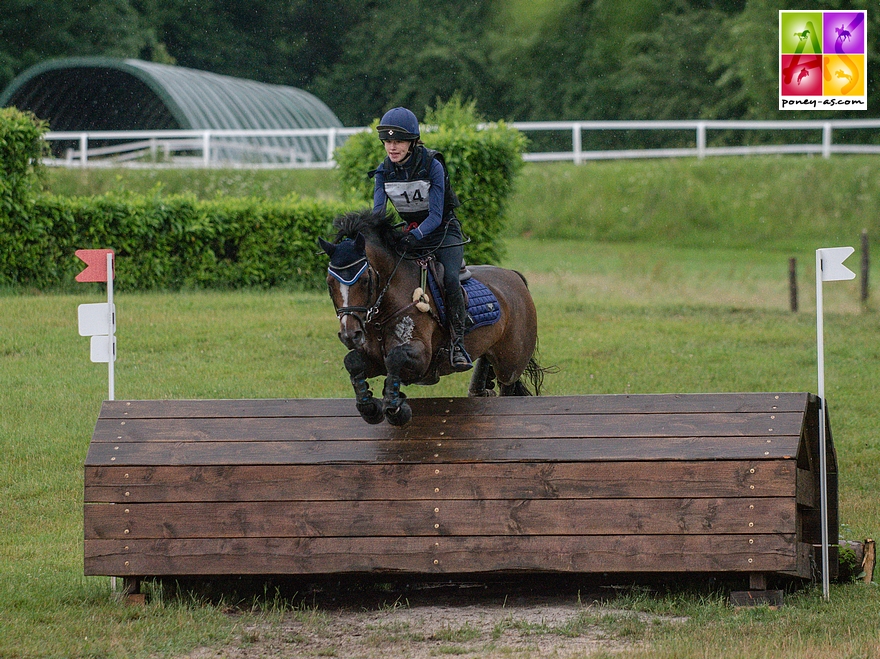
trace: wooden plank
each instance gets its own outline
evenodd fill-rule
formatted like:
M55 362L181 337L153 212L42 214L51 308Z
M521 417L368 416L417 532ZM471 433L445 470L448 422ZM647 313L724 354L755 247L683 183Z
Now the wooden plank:
M795 460L765 461L671 461L552 463L484 463L432 465L419 464L199 466L114 467L85 467L85 502L255 501L385 500L391 486L396 500L627 498L651 498L668 496L671 492L680 497L734 497L738 496L795 497Z
M717 537L713 535L673 536L553 536L394 538L287 538L166 540L85 540L85 575L145 576L235 574L289 574L293 575L386 572L449 574L525 571L586 573L606 572L773 572L796 574L798 546L793 535L766 535Z
M654 460L774 460L791 458L797 450L798 437L776 437L769 444L764 437L684 437L678 438L519 439L501 440L388 441L319 441L309 442L253 441L145 442L91 443L85 465L257 465L343 463L425 463L436 464L460 462L550 462Z
M769 393L652 394L587 395L573 396L548 396L521 398L410 398L415 416L449 413L456 415L518 415L523 413L554 414L568 414L613 413L617 414L685 412L803 412L810 394L804 393ZM353 399L254 399L250 400L160 400L104 401L101 418L200 418L223 417L358 417Z
M815 478L812 472L802 469L796 469L796 482L797 502L805 507L816 508L820 506L818 489L817 485L818 479L818 473Z
M258 537L439 536L690 534L792 534L796 531L794 499L669 499L413 501L323 502L260 502L85 505L85 538L254 538Z
M98 419L92 443L123 442L278 441L386 440L501 439L531 438L690 437L743 437L800 435L803 419L800 413L762 413L670 414L572 414L563 416L528 414L503 417L479 417L431 416L416 418L401 429L385 423L374 425L366 424L359 418L226 418L194 419Z

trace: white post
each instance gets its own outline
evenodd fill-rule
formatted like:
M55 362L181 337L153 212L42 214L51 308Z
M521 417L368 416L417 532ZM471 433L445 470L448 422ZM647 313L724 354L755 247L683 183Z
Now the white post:
M823 313L823 280L822 275L823 269L822 250L816 250L816 290L817 324L818 385L819 407L818 411L819 435L820 498L821 550L821 563L823 596L826 601L830 600L830 593L828 519L826 445L825 418L824 330Z
M838 281L854 279L857 275L842 264L854 251L853 247L822 248L816 251L817 338L819 415L820 516L821 522L823 596L827 602L830 598L828 507L827 492L827 477L826 418L827 408L825 396L823 302L822 287L823 281Z
M88 134L83 132L80 136L80 166L85 167L87 163L88 159Z
M698 160L705 158L706 142L706 123L703 121L697 123L696 138L696 143Z
M583 163L582 152L582 129L580 123L575 123L572 128L572 139L574 160L574 164L579 165Z
M824 158L830 158L831 154L832 136L832 124L827 122L823 124L823 131L822 135L823 139L822 150L822 154Z
M337 132L338 132L336 128L331 128L328 130L327 141L328 139L327 150L327 163L334 163L334 153L336 146Z
M210 131L206 130L203 134L203 164L205 167L209 167L211 162L210 141Z
M115 312L113 296L113 282L114 278L113 265L113 252L107 253L107 289L109 313L108 318L109 325L108 330L108 347L109 353L108 366L109 396L108 400L113 401L115 394L115 378L114 364L116 355L115 334Z

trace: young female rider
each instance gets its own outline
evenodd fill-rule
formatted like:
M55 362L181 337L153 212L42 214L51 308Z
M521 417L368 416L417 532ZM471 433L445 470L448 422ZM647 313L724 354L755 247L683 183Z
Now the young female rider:
M459 272L463 257L463 239L460 224L453 211L460 203L451 187L442 154L425 148L420 139L419 122L409 109L398 107L387 112L382 118L378 128L379 139L383 142L387 156L382 163L371 175L375 177L373 213L384 213L389 200L407 225L399 246L405 252L410 250L429 251L435 253L437 260L443 265L447 318L452 341L451 364L454 371L465 371L473 367L463 343L467 314L459 280Z

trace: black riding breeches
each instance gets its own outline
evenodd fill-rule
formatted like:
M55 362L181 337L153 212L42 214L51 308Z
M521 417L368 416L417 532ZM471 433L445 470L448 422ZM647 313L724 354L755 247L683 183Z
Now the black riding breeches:
M463 260L463 239L459 222L453 218L444 226L437 229L426 237L419 244L435 242L431 247L436 249L435 258L444 266L443 283L450 323L457 319L463 323L466 317L466 313L463 296L459 279L459 274Z

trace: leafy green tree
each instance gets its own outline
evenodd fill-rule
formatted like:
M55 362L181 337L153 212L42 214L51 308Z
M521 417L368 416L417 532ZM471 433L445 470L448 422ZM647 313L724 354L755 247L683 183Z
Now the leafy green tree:
M480 0L461 2L457 0L400 0L396 2L377 4L358 27L348 34L342 55L334 67L316 79L310 89L329 105L346 125L366 125L393 106L406 106L422 117L426 108L438 99L450 99L457 91L466 97L479 100L492 94L494 83L487 73L488 66L480 34L487 2Z
M346 35L359 23L365 3L352 0L148 0L153 5L144 8L151 13L156 26L157 37L177 63L187 67L271 83L306 87L318 73L333 66L338 58Z
M19 73L30 66L45 60L68 56L103 55L119 57L138 57L155 39L151 29L129 0L4 0L0 9L0 88L4 87Z

